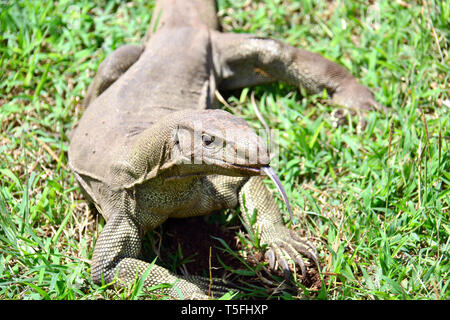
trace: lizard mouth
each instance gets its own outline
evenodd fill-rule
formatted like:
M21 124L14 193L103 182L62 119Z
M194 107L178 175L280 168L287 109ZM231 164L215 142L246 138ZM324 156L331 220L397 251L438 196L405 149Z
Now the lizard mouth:
M262 168L264 168L260 165L246 165L232 164L228 164L227 166L233 169L236 169L241 170L245 172L257 174L262 174Z

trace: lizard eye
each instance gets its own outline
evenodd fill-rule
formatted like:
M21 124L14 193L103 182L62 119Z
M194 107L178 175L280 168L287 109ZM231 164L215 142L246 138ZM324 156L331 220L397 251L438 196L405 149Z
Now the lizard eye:
M207 134L203 134L202 137L202 141L204 146L208 146L214 142L215 138L214 136L211 136Z

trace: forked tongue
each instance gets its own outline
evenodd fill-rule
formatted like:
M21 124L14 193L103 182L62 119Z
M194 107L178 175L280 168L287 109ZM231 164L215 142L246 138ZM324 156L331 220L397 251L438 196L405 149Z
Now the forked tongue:
M261 168L261 172L266 175L273 181L281 195L290 215L291 221L293 221L293 216L291 207L288 198L279 178L276 174L274 170L269 166L266 166Z

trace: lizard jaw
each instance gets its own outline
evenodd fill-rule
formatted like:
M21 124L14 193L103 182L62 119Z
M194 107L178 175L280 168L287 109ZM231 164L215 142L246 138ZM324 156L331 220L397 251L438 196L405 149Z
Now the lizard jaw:
M253 166L246 165L232 164L227 164L226 166L232 169L236 169L240 171L242 170L243 171L247 173L249 173L253 175L260 175L262 172L261 168L262 169L261 165Z

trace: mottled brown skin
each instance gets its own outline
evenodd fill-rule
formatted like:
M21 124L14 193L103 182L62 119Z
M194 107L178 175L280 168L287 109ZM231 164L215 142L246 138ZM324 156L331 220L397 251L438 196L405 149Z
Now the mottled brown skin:
M265 150L265 144L249 128L246 122L222 110L213 110L216 90L227 90L276 81L302 86L314 93L326 89L334 103L358 110L362 110L378 106L370 90L363 86L345 69L314 53L293 47L281 41L244 34L219 33L214 2L209 0L166 0L157 2L152 21L142 46L127 45L118 49L103 61L89 89L85 102L86 110L72 136L69 151L69 163L88 200L93 202L105 218L106 224L97 241L93 255L91 272L94 282L111 282L116 275L122 283L129 283L149 269L149 264L140 259L142 238L146 232L153 229L170 217L186 217L207 214L218 209L242 207L242 212L257 212L256 222L252 227L259 230L262 242L268 245L267 257L272 268L278 264L287 274L289 269L285 258L290 258L305 272L301 254L316 262L318 258L312 245L284 226L281 213L272 195L264 185L259 169L269 164L269 155L262 153L256 162L250 162L245 152L232 161L223 156L240 150L241 146L233 144L220 134L226 129L238 135L250 134L254 142L249 148L255 151ZM176 299L181 292L182 298L206 298L209 290L217 295L224 292L224 287L216 282L209 288L209 279L178 276L159 266L151 267L144 285L149 287L163 283L176 283L173 288L163 290ZM204 156L198 164L187 163L186 159L195 158L200 153ZM198 148L189 153L182 150L196 140ZM199 135L194 129L199 122L203 125L204 135ZM211 145L211 140L224 142ZM249 221L244 213L244 221Z

